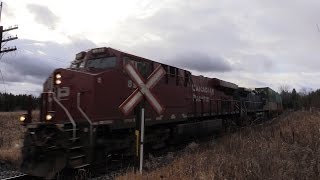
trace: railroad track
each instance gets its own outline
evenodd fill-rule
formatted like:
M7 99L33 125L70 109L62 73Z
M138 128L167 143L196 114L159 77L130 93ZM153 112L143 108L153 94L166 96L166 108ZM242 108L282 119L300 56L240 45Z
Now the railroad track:
M18 175L2 179L3 180L37 180L40 179L33 176L30 176L26 174L22 174Z

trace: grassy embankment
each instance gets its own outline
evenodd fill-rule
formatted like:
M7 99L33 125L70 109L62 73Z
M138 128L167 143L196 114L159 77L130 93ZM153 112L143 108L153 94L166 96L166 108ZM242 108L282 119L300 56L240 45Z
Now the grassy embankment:
M0 161L16 166L20 166L19 165L21 161L21 149L23 142L23 138L25 130L25 129L20 123L19 118L24 112L0 112ZM33 111L33 117L37 117L40 113L37 111Z
M22 143L24 128L20 125L19 118L19 116L23 113L21 112L1 112L0 115L0 161L2 161L10 163L14 165L18 165L20 161L21 156L20 153Z
M143 176L130 172L116 178L121 180L126 179L200 179L206 180L209 179L302 179L319 179L320 166L319 162L320 152L320 112L313 113L300 111L281 116L270 123L249 128L244 128L235 133L227 135L209 143L203 144L192 152L186 152L164 167L144 173Z

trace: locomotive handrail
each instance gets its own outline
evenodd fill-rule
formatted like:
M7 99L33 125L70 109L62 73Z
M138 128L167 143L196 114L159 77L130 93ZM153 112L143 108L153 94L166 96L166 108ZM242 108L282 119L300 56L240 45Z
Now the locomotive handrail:
M81 103L81 94L79 91L77 94L77 107L80 112L89 123L90 125L90 143L92 146L93 138L92 140L93 136L93 124L89 117L87 115L83 110L80 105Z
M56 94L53 92L44 92L46 93L54 95L52 96L54 101L64 110L69 119L69 120L71 123L73 127L73 141L75 141L76 135L76 124L74 120L69 112L65 106L56 98Z
M232 112L232 104L230 103L234 103L235 110L238 112L245 114L253 109L260 109L256 107L260 106L259 105L263 104L263 102L249 101L245 101L230 99L213 98L209 98L207 102L211 101L212 102L217 102L219 104L223 102L228 103L229 105L229 112ZM194 98L186 98L189 99L196 99ZM216 110L219 111L219 109Z

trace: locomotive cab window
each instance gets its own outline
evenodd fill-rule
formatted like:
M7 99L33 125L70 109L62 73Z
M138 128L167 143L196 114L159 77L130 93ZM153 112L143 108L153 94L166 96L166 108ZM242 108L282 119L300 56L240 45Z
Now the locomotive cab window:
M79 68L84 68L85 64L85 61L81 61L83 62L79 63Z
M184 85L186 88L191 80L190 77L191 77L191 73L187 71L184 71Z
M101 69L112 68L116 66L116 57L103 57L105 58L100 58L88 60L86 66L86 68L92 68Z
M146 62L137 62L137 68L141 74L145 76L146 75L147 75L149 71L147 70L149 70L148 65Z
M171 66L169 68L169 73L171 77L175 77L176 73L176 68Z
M146 76L150 74L150 63L137 60L127 57L124 57L123 61L123 65L124 65L130 62L131 63L132 63L141 74L141 75Z

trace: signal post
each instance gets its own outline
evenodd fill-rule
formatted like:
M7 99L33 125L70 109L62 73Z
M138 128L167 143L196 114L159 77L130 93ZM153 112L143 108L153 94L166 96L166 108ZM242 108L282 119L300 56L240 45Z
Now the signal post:
M163 106L160 104L158 99L153 95L151 91L153 87L157 84L166 73L160 64L150 75L146 82L134 65L128 62L124 67L124 68L133 82L137 85L137 89L119 106L119 110L120 109L124 115L128 115L136 107L136 129L135 133L136 137L136 156L139 157L139 167L140 173L142 173L143 165L143 155L144 141L145 119L145 104L144 99L146 99L151 106L158 114L162 114L164 110Z
M137 166L139 163L139 172L142 173L143 166L143 162L144 144L145 124L145 104L146 103L142 102L137 106L136 111L136 128L135 132L136 138L136 162Z

